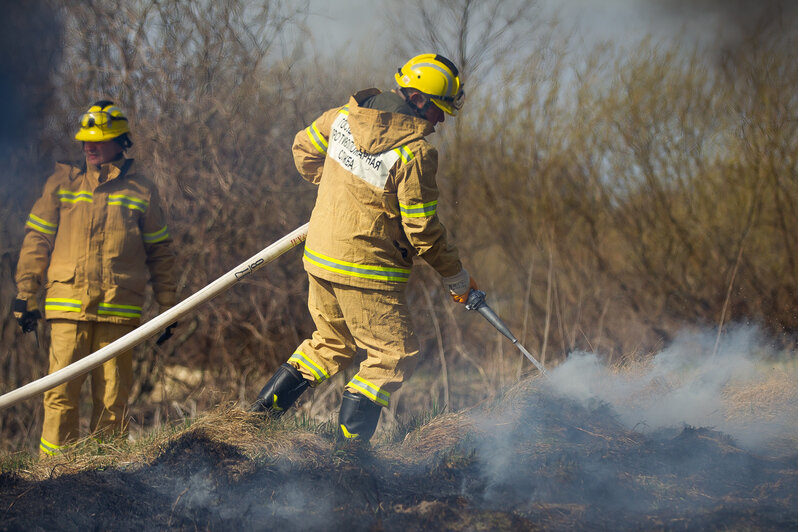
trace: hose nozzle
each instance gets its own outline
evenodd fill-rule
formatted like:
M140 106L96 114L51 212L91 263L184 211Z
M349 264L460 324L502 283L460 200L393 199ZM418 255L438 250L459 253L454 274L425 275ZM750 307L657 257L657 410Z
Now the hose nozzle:
M486 296L485 292L478 290L471 290L467 298L465 306L467 311L476 310L492 325L503 335L509 339L533 364L544 376L548 377L543 365L534 358L518 341L509 329L492 309L485 302Z
M485 301L486 297L486 293L480 290L471 290L468 296L465 306L467 311L476 310L503 335L509 339L515 345L518 341L503 322L493 310L489 307Z

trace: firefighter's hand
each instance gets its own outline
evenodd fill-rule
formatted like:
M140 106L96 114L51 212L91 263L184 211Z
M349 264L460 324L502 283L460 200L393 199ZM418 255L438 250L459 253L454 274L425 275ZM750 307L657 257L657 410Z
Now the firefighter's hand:
M466 304L469 295L472 290L478 290L478 286L476 282L473 277L469 277L469 286L467 290L463 293L459 294L452 292L452 296L454 301L458 303Z
M23 333L28 333L36 329L38 320L41 319L42 315L38 309L28 310L28 301L20 299L15 299L13 303L12 309L14 316L22 329Z
M168 326L167 326L165 330L157 340L155 345L160 345L167 341L167 340L173 336L173 330L178 326L178 322L175 322Z

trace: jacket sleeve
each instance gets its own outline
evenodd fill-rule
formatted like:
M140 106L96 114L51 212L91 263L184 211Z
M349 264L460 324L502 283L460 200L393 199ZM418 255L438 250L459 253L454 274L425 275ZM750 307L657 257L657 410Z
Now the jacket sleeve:
M403 228L408 240L420 256L444 278L455 276L463 270L458 251L448 240L446 231L437 214L438 198L439 194L436 181L438 158L437 150L426 143L409 146L412 155L406 156L409 160L400 166L397 173L397 195Z
M151 192L149 207L141 222L141 231L147 257L146 263L150 273L150 278L156 300L161 307L172 307L176 302L175 258L172 245L173 241L168 229L165 215L157 189L153 188Z
M321 180L324 163L326 158L331 127L341 109L337 108L325 112L309 126L296 134L292 149L296 168L304 179L314 184L318 185Z
M16 281L19 299L34 301L39 290L44 282L45 274L48 267L58 229L60 210L60 205L57 194L59 186L58 174L54 174L46 182L42 196L35 202L25 224L25 233L16 272Z

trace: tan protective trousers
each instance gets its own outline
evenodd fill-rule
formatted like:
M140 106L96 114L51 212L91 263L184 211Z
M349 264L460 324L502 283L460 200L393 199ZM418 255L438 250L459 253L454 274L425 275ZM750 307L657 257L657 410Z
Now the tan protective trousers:
M124 433L127 429L127 404L132 383L132 351L128 351L108 361L90 372L93 407L90 425L91 432L97 434L115 432ZM49 374L87 356L133 330L135 326L97 322L62 320L51 320L51 341L49 355ZM44 392L44 418L40 449L41 456L54 454L65 445L79 438L79 414L80 388L88 375L83 375L73 380Z
M309 274L309 291L308 306L317 329L310 338L301 343L288 362L298 369L303 376L315 385L331 377L352 363L358 346L366 351L367 357L360 365L358 373L345 385L349 391L362 394L381 406L388 406L391 393L399 389L403 381L411 375L415 367L419 350L418 341L413 331L405 292L358 288L326 281Z

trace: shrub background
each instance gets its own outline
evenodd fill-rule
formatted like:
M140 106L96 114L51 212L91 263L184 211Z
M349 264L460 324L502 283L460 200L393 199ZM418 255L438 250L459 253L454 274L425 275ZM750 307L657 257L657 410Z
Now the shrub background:
M798 323L794 306L798 276L798 107L795 8L766 9L722 45L692 49L646 39L630 49L611 43L585 53L558 24L538 18L535 2L419 2L415 21L403 11L385 16L387 27L439 27L412 40L386 40L377 60L366 49L328 56L315 50L304 26L306 6L290 2L138 0L66 3L41 0L20 5L3 0L3 77L2 176L0 180L0 308L9 309L15 293L13 279L25 219L55 161L83 156L73 138L78 115L92 102L107 96L120 104L131 118L134 156L160 188L167 204L180 267L179 299L185 298L308 219L316 190L298 177L289 152L294 135L325 109L344 102L351 92L369 86L392 87L392 68L417 52L436 48L462 66L469 100L463 112L431 139L440 149L441 217L494 308L531 352L551 366L575 349L594 351L616 364L647 357L686 327L721 327L731 321L760 323L780 347L792 348ZM250 402L266 378L314 328L305 308L306 277L296 250L192 313L162 350L150 340L137 348L133 411L137 431L225 401ZM450 302L433 271L421 264L409 287L422 346L422 365L384 417L388 424L433 408L460 408L490 395L532 369L489 325ZM9 311L0 319L0 392L8 392L47 373L46 327L37 347L32 335L22 336ZM0 450L31 448L42 421L38 397L0 412ZM342 378L303 409L307 415L327 417L336 409Z

